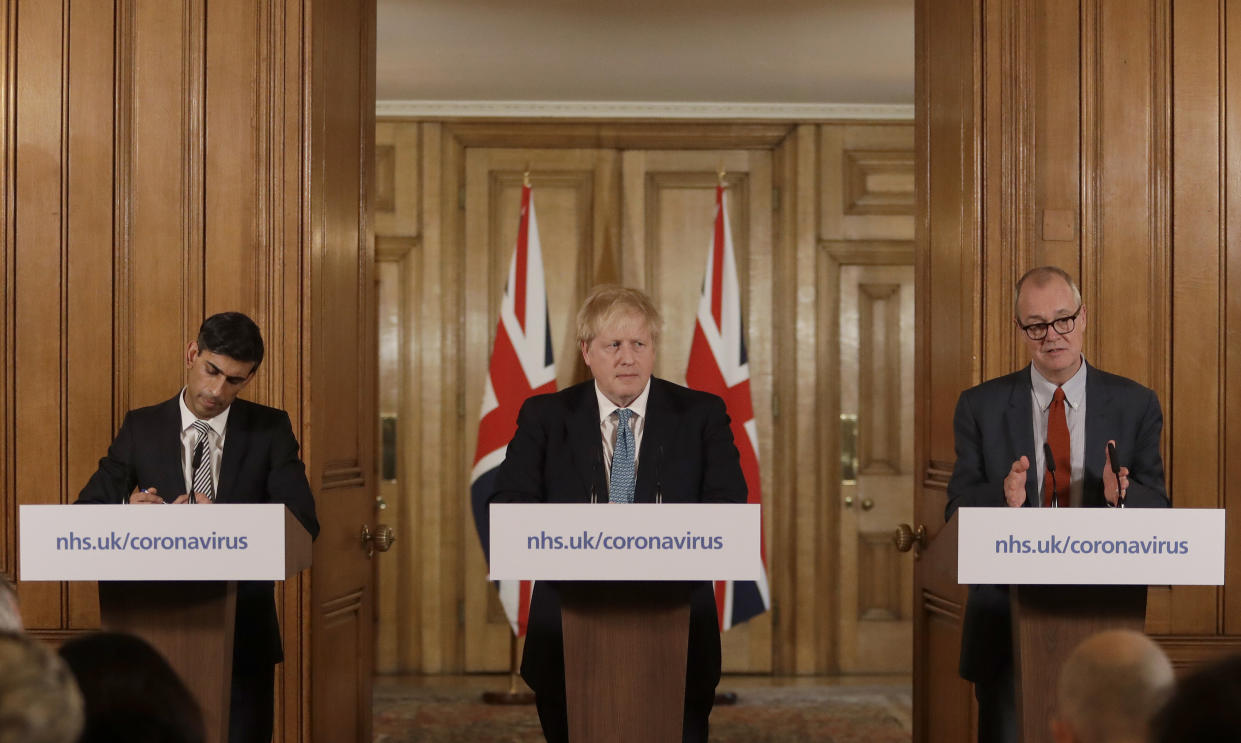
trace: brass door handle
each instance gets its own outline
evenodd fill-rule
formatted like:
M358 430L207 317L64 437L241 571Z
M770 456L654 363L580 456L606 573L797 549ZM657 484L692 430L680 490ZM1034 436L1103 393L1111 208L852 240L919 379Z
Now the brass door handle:
M376 552L387 552L396 539L392 528L381 524L376 526L374 534L370 531L369 526L363 524L361 537L363 545L367 550L368 559Z
M845 508L852 508L854 501L854 497L851 495L844 497L843 501Z
M865 498L861 503L862 510L867 511L871 510L875 505L874 501L870 498Z
M902 523L898 526L893 535L893 542L897 550L901 552L907 552L913 549L916 557L926 545L926 525L919 525L915 531L907 524Z

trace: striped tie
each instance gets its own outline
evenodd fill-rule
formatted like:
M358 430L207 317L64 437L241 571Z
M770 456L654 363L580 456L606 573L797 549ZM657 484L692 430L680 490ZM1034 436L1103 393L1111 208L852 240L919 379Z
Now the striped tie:
M614 411L618 418L616 439L611 466L609 502L616 503L633 503L635 487L635 451L634 436L628 422L633 412L625 407Z
M193 428L199 432L199 439L194 452L192 461L193 469L193 493L204 495L211 501L215 501L215 494L212 476L212 463L213 457L210 434L210 425L203 420L196 420L193 424Z

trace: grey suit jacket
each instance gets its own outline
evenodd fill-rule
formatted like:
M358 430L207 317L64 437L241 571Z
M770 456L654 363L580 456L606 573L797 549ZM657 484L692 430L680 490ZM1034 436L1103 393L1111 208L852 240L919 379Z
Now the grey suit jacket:
M1034 442L1030 366L1017 372L985 382L960 394L954 416L955 467L948 486L946 521L961 506L1006 507L1002 484L1014 461L1025 455L1032 464L1027 479L1026 507L1038 504L1037 479L1033 470L1036 449L1042 442ZM1082 493L1084 507L1106 507L1102 479L1107 441L1115 440L1119 465L1129 467L1129 486L1126 492L1126 507L1168 507L1160 445L1162 412L1155 392L1134 381L1087 366L1085 468ZM963 624L961 675L972 681L988 678L1011 659L1011 621L1007 586L971 586Z

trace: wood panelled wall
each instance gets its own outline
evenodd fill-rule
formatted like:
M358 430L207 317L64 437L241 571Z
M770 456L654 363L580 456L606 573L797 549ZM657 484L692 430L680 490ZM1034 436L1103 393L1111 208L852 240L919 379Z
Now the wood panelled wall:
M395 478L381 485L385 520L406 536L379 565L379 671L440 673L507 669L508 628L489 584L468 504L468 486L483 382L517 221L516 197L525 168L530 168L549 288L549 307L560 387L588 377L573 340L572 315L592 284L615 280L650 291L667 319L654 373L681 382L710 234L716 170L725 168L731 225L737 252L760 450L768 561L774 610L724 635L725 670L788 673L908 668L910 560L893 560L875 547L875 533L888 537L896 515L878 508L865 519L845 507L841 478L840 380L842 365L841 296L874 279L850 267L892 268L898 274L873 274L900 287L911 311L903 330L912 354L913 129L908 123L736 124L391 120L377 124L376 252L380 263L380 413L395 420ZM908 484L889 495L904 519L912 502L912 435L893 465ZM902 403L912 416L912 381L902 399L862 407L889 411L864 422L891 437ZM899 338L901 312L886 310L866 326L882 325L887 338ZM901 370L912 380L912 362Z
M1241 471L1234 453L1241 445L1241 357L1236 340L1241 324L1241 175L1241 117L1232 101L1241 89L1241 6L1231 1L1076 0L945 2L918 1L919 302L918 513L933 534L942 522L946 468L953 462L951 416L960 390L1027 363L1011 323L1012 286L1023 271L1038 264L1058 264L1079 278L1089 315L1085 353L1090 362L1153 387L1161 398L1165 420L1163 446L1170 495L1175 507L1228 507L1229 542L1241 524L1241 511L1229 485ZM1241 554L1230 548L1224 588L1181 587L1152 589L1146 625L1182 667L1215 653L1241 649ZM941 604L925 605L928 628L947 616Z
M344 736L314 731L319 741L369 738L370 565L356 535L371 516L374 494L374 318L370 213L374 104L374 2L340 4L317 0L125 0L88 2L0 1L0 261L4 278L0 285L0 572L18 577L17 505L73 502L129 409L169 399L184 383L184 349L205 315L230 308L245 311L261 325L268 355L245 397L288 410L302 445L324 528L314 556L319 567L277 589L287 657L278 676L277 739L311 740L312 690L351 727ZM54 642L99 626L98 603L93 584L18 583L23 616L32 632ZM328 668L325 648L343 635L356 638L347 665Z

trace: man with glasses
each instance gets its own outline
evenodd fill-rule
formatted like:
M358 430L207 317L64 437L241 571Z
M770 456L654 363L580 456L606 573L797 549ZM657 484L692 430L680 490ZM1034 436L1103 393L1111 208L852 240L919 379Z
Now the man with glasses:
M1134 381L1098 370L1086 363L1081 351L1087 315L1074 280L1060 268L1049 266L1031 269L1016 284L1014 327L1030 353L1030 366L964 391L959 398L954 416L955 468L948 486L947 519L961 506L1022 507L1168 507L1160 447L1162 415L1156 393ZM960 674L974 683L979 709L979 742L1017 741L1008 586L971 585L964 619ZM1107 445L1114 445L1120 474L1113 474ZM1052 475L1044 451L1052 452Z

